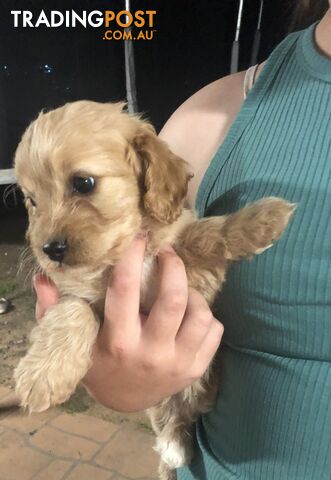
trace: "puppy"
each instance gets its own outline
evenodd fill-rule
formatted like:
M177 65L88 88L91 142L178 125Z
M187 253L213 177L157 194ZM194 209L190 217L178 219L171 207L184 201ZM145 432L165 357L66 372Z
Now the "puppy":
M15 163L17 179L24 194L29 216L28 239L39 266L57 286L61 294L60 302L47 312L42 323L32 330L30 349L15 371L16 389L22 405L32 412L39 412L68 399L91 365L91 351L102 319L106 286L113 266L137 234L148 234L145 264L141 294L141 308L148 312L156 296L152 286L156 284L154 262L159 251L168 244L172 245L185 264L189 285L201 292L210 305L221 287L231 263L262 252L279 239L290 218L295 206L281 199L267 198L251 204L231 215L198 219L193 211L183 208L190 174L187 163L172 153L164 142L158 138L152 126L137 116L124 113L124 103L102 104L86 101L78 101L40 115L26 130L17 149ZM191 433L192 423L212 405L214 381L210 382L211 368L202 378L184 391L167 399L148 411L157 436L156 449L161 455L160 474L163 479L174 478L174 469L188 463L192 457Z

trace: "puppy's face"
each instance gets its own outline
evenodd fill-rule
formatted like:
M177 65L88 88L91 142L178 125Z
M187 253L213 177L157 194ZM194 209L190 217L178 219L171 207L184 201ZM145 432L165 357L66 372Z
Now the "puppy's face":
M123 113L123 104L100 104L84 101L73 103L39 116L26 130L16 152L15 163L17 178L24 194L29 216L29 226L27 235L34 253L42 269L50 274L55 270L68 270L83 266L93 269L115 263L128 243L140 232L148 222L155 225L170 224L180 216L189 178L185 162L171 153L165 143L158 139L150 125L136 117Z

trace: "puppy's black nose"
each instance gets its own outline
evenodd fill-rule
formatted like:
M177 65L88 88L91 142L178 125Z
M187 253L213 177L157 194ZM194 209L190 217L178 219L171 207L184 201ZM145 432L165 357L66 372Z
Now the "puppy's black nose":
M67 245L65 241L52 241L54 242L44 244L43 246L43 250L48 256L51 260L59 262L62 262L67 248Z

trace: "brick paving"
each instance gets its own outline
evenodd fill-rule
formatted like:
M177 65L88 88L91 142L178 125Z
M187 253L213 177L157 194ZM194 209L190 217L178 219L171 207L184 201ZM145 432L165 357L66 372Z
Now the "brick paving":
M55 408L43 413L28 415L15 406L15 397L9 389L0 384L0 480L156 480L158 457L152 449L153 437L149 432L128 424L117 424L81 413L69 414Z

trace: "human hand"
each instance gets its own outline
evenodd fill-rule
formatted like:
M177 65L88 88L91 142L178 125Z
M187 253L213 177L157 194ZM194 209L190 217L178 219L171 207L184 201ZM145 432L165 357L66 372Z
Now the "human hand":
M38 323L40 323L46 311L53 305L57 304L59 300L59 293L56 287L45 275L38 273L33 278L33 283L35 291L37 296L37 300L35 310L36 319Z
M111 282L107 290L105 305L105 318L94 347L93 356L93 364L83 382L94 398L104 405L119 411L127 412L143 410L184 389L203 375L218 347L223 333L223 325L214 318L209 307L201 294L195 290L188 288L185 268L182 261L171 247L159 255L159 264L160 286L157 298L148 316L144 316L139 312L140 298L140 287L146 241L137 238L125 253L114 269Z
M141 276L143 266L145 243L144 239L136 239L125 253L114 269L111 282L107 289L104 322L100 329L93 351L93 364L83 382L93 397L101 403L116 410L128 412L142 410L151 407L163 399L184 389L201 376L207 368L219 345L223 332L223 327L219 321L214 318L204 298L195 290L188 288L185 268L181 260L171 248L159 255L160 288L156 301L147 317L139 313ZM35 316L40 320L47 309L58 301L59 296L56 287L41 276L35 276L34 283L38 298Z

